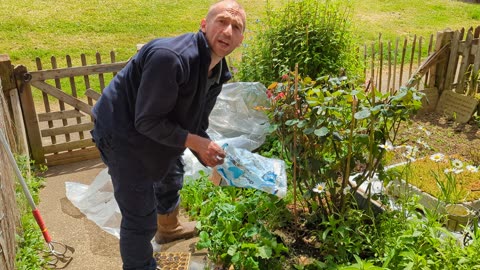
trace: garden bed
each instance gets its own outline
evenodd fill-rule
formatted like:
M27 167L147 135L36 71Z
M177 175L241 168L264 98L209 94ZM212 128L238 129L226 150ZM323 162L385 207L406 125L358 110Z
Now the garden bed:
M405 163L393 166L390 170L407 177L401 180L397 179L389 184L391 194L397 195L403 189L402 193L406 192L407 183L411 187L410 191L425 198L422 200L429 206L438 205L438 198L449 203L460 203L467 204L477 210L480 208L480 184L478 180L480 176L478 165L472 163L457 155L448 156L438 153L426 158L418 159L410 163Z

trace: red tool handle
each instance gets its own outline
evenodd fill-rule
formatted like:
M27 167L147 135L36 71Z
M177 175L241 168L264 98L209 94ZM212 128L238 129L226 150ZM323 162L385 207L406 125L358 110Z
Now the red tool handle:
M35 219L40 228L44 238L47 243L50 243L52 238L51 237L48 231L41 215L38 209L34 209L32 212Z

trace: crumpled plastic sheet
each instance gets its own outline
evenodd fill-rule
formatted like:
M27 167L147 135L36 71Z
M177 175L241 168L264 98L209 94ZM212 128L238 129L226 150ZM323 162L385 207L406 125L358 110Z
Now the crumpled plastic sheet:
M252 151L264 143L269 125L268 118L265 113L256 109L255 107L268 106L268 99L266 95L266 88L261 83L253 82L238 82L224 85L210 116L208 133L210 137L220 145L227 143L231 146ZM98 174L90 185L73 182L66 182L66 196L86 217L94 222L105 231L119 238L121 214L113 195L113 186L106 168ZM199 171L203 170L209 173L210 169L203 166L189 150L184 152L185 170L185 180L194 179L199 175Z

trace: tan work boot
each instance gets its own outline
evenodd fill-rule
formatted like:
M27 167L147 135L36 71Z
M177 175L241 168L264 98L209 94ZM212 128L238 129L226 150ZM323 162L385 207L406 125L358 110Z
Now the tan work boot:
M179 212L179 206L171 213L162 215L158 214L157 217L157 231L155 235L155 242L159 244L163 244L171 242L180 239L185 239L193 237L196 233L196 221L188 222L180 222L178 218Z

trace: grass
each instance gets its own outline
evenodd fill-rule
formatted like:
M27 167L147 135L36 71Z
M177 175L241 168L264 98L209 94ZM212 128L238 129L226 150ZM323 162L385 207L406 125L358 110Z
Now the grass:
M75 65L79 65L79 54L85 53L89 63L93 63L94 55L98 50L105 58L111 50L117 51L117 61L125 61L135 52L137 43L144 43L156 37L172 36L187 32L197 31L201 19L215 0L194 0L157 1L137 0L132 1L122 0L107 0L103 1L91 0L74 1L70 0L47 1L37 0L1 0L0 5L0 53L8 54L14 65L24 64L29 69L35 69L35 57L40 57L46 64L51 56L59 57L59 67L67 66L61 60L68 54L72 56ZM415 35L428 36L446 28L456 29L478 25L480 17L480 6L451 0L433 0L429 1L409 0L396 1L374 0L350 0L349 2L353 9L352 20L359 44L377 39L380 32L385 39ZM253 27L256 21L261 20L268 4L277 7L288 0L239 0L248 13L247 26ZM239 59L240 51L233 58ZM247 31L247 37L254 32Z
M378 33L382 33L382 38L392 40L398 37L418 35L426 38L439 31L449 28L453 30L478 26L480 22L480 5L464 3L460 1L444 0L433 0L429 1L411 0L394 1L370 0L362 1L358 0L354 0L354 21L359 35L367 40L373 40L378 38Z

